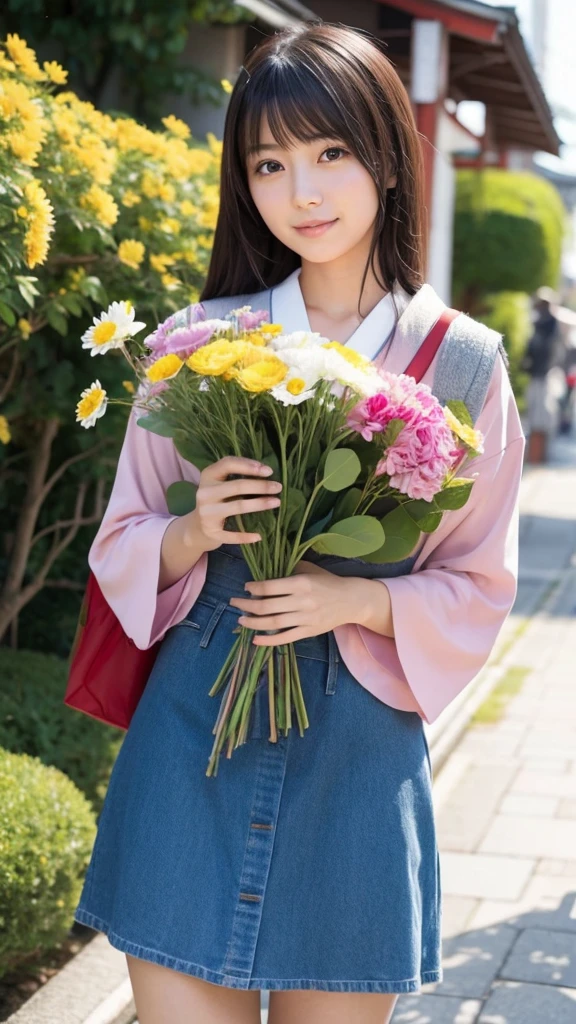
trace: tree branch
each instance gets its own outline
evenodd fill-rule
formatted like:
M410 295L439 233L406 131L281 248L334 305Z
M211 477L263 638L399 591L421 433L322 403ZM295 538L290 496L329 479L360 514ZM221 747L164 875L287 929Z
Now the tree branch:
M15 379L20 359L20 352L18 346L13 349L11 364L6 380L3 386L0 390L0 403L4 402L12 387Z
M46 482L41 493L41 503L43 502L54 485L67 469L71 466L85 459L93 456L94 454L108 446L108 440L102 440L86 451L77 454L64 461Z
M75 525L79 528L86 525L91 525L101 520L103 511L104 480L100 477L96 482L96 491L94 507L92 514L79 520L73 519L63 520L59 520L39 531L31 540L30 549L43 537L48 535L53 532L68 528Z

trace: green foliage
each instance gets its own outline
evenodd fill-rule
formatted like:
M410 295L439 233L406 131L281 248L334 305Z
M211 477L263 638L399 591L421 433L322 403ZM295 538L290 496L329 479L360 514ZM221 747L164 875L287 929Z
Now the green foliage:
M130 300L150 330L171 313L197 300L206 274L218 209L221 144L210 132L202 145L191 138L188 127L175 117L165 117L161 131L153 132L130 117L110 117L69 91L55 93L55 84L65 82L67 72L54 63L41 66L33 50L20 37L12 36L0 45L0 228L5 242L0 247L0 502L5 541L0 556L0 579L12 578L11 593L0 593L0 637L4 636L7 615L13 615L19 593L26 589L31 601L36 581L50 580L67 586L85 582L87 546L101 517L126 419L118 413L99 422L98 437L76 424L74 408L83 390L102 374L104 388L124 396L128 405L134 388L131 372L119 350L110 353L105 368L82 347L81 335L111 301ZM47 488L35 523L34 541L16 529L34 479L38 488L52 477L59 482ZM63 631L45 627L54 639L47 648L59 652L69 631L69 619ZM35 460L43 438L53 437L41 472ZM74 618L70 591L64 601ZM58 561L43 571L55 550ZM30 633L38 633L36 618Z
M0 746L14 753L24 753L39 758L44 764L54 766L71 778L92 804L96 813L100 812L106 791L111 770L124 737L124 732L107 726L63 704L67 675L67 661L54 655L24 650L15 651L0 646Z
M533 292L541 285L557 286L566 216L559 193L550 183L529 172L512 172L492 168L481 171L464 170L458 171L454 237L453 286L456 303L474 315L477 299L487 293L499 291Z
M107 86L114 75L119 77L119 91L130 112L152 124L157 123L162 112L162 98L167 95L183 95L195 104L207 101L219 106L223 101L219 83L214 77L191 65L184 55L188 35L199 24L233 24L253 20L253 14L230 0L172 0L168 5L162 0L86 0L74 5L73 15L68 4L61 0L4 0L0 17L0 34L17 33L35 46L42 44L57 45L62 60L71 72L71 85L85 98L100 106Z
M64 940L70 930L96 833L94 813L87 800L67 776L54 767L47 767L37 758L0 749L0 977L12 970L27 957L52 948Z
M520 408L523 409L525 402L525 393L529 378L527 374L521 370L521 363L532 328L529 296L525 293L504 291L486 296L482 306L477 313L477 318L491 328L503 335L503 339L510 361L510 376L513 390Z

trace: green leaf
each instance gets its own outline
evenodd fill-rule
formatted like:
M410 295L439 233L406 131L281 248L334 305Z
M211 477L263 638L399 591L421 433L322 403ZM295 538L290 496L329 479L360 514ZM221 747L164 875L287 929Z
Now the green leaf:
M339 496L334 507L334 521L336 522L354 515L356 511L363 491L357 487L351 487Z
M273 469L273 473L265 479L280 481L280 465L279 460L275 452L270 451L263 456L259 461Z
M195 437L190 437L188 433L172 427L174 443L176 449L183 458L194 465L201 470L214 462L214 459L199 439Z
M464 478L453 478L447 486L435 496L435 501L438 507L443 510L456 510L462 508L468 500L474 481Z
M405 421L400 418L392 418L389 422L383 435L383 441L385 448L393 445L402 431L405 425Z
M454 415L461 423L473 427L474 423L469 412L467 407L463 401L459 400L448 400L446 405Z
M0 316L2 319L8 326L13 327L16 322L16 318L13 310L2 301L0 301Z
M284 527L287 533L293 527L297 529L305 509L306 501L304 494L296 488L288 487L285 500Z
M65 295L60 297L61 305L74 316L81 316L83 312L83 307L78 295L71 292L69 292Z
M328 532L319 535L312 547L316 551L323 554L332 554L344 557L361 557L382 543L384 539L384 531L379 521L371 516L354 516L336 523Z
M399 562L411 554L420 536L420 529L408 514L403 506L399 506L380 520L385 536L385 541L379 549L369 552L367 560L371 562Z
M302 534L302 540L304 541L308 540L312 537L319 535L327 524L332 520L334 510L330 509L328 513L319 520L314 523L310 524Z
M196 498L198 486L190 481L177 481L168 486L166 493L166 497L168 508L170 514L180 516L185 515L191 511L196 507Z
M423 500L413 500L403 503L403 507L410 517L417 525L422 532L431 533L437 529L441 522L443 515L442 511L439 511L434 501L430 502Z
M174 437L174 427L167 417L164 413L151 411L145 416L138 419L136 424L147 430L164 437Z
M350 448L338 448L329 452L325 462L324 475L321 483L324 488L332 492L336 492L351 486L357 478L361 469L361 464L357 454Z
M52 305L48 305L46 308L46 316L49 324L62 336L66 336L68 332L68 322L65 315L59 311Z

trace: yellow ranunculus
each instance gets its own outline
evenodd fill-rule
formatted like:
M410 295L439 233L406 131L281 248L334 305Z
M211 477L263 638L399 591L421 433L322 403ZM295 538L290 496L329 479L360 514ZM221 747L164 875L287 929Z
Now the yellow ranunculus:
M220 339L202 346L186 360L188 367L199 374L219 376L232 368L244 355L245 347L241 342L231 342Z
M159 358L149 367L145 371L147 378L154 383L161 381L170 379L178 373L184 364L182 360L175 354L168 354Z
M274 335L281 334L283 330L283 325L276 323L268 323L264 322L259 326L258 331L262 333L262 334L274 336Z
M289 367L275 355L266 355L265 357L237 370L234 375L241 387L250 392L260 392L267 391L281 383L284 379Z

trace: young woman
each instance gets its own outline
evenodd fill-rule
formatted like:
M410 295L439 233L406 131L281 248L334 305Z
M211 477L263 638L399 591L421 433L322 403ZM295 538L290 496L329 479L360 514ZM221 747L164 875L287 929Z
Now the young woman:
M431 767L423 723L434 719L482 668L516 595L517 503L524 439L496 334L460 314L424 378L438 394L466 398L485 437L485 450L467 471L478 475L465 509L449 513L404 562L388 564L307 557L288 580L252 582L239 544L258 543L258 535L224 531L227 516L278 506L280 486L268 480L251 456L223 458L201 472L178 456L171 441L139 428L131 414L109 505L89 556L90 565L127 634L143 649L164 638L156 662L115 764L76 918L107 934L112 944L126 953L140 1024L258 1024L260 989L271 989L269 1024L386 1024L398 996L441 979L441 889L433 813ZM184 318L217 315L250 299L254 309L266 307L286 331L311 329L382 361L388 371L403 372L445 306L423 281L422 176L419 141L407 95L392 66L371 37L340 25L314 23L278 33L254 50L231 95L223 143L221 205L203 304L183 312ZM221 761L217 777L205 777L219 702L207 694L234 639L237 621L262 631L258 643L295 641L310 726L270 743L266 687L258 690L250 740ZM167 484L184 477L199 484L196 510L182 517L168 515L164 495Z

